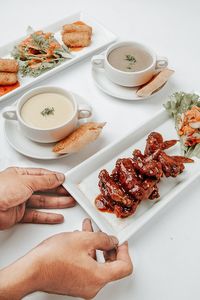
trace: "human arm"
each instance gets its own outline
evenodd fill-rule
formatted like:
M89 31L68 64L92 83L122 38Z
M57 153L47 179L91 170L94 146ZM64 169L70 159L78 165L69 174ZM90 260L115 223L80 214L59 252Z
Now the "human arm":
M27 294L34 292L36 288L35 283L37 282L37 278L39 270L39 266L36 261L36 257L32 257L30 254L21 258L14 263L4 269L0 270L0 300L19 300L23 298Z

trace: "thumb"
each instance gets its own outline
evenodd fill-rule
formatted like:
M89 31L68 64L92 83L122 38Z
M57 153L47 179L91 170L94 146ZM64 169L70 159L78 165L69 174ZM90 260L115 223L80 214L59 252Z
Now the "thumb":
M102 264L101 267L103 271L104 274L106 274L106 281L109 282L123 278L129 275L133 272L133 266L130 255L129 254L128 248L128 244L126 241L125 243L118 247L117 249L117 253L116 260L108 263Z
M42 190L47 190L55 188L59 186L63 183L65 178L64 174L60 173L48 173L50 174L34 175L24 175L23 178L27 186L34 192Z

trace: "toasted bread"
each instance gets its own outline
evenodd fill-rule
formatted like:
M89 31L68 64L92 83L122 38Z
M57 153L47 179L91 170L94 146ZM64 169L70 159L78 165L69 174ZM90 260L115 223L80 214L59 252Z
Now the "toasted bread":
M69 33L65 33L62 35L62 39L64 44L71 48L76 47L85 47L89 45L91 40L91 36L87 33L89 32L71 32Z
M16 60L12 59L0 59L0 72L6 72L17 73L19 68L18 63Z
M92 28L93 27L89 26L81 21L78 21L71 24L67 24L63 26L62 37L63 43L67 46L71 48L87 47L90 43L91 41L92 32Z
M169 78L174 72L173 70L168 69L164 69L156 75L151 81L147 83L143 86L137 90L136 94L139 96L144 97L150 96L152 93L160 88L167 82Z
M63 32L69 33L74 32L88 32L89 35L92 35L92 27L89 26L85 24L80 25L74 24L67 24L63 26Z
M53 152L54 152L58 154L73 153L77 152L91 142L95 141L98 137L101 132L102 128L104 127L106 123L105 123L88 122L88 123L82 125L68 136L56 144L53 148Z
M17 73L1 72L0 73L0 85L11 85L15 84L18 80L17 75Z

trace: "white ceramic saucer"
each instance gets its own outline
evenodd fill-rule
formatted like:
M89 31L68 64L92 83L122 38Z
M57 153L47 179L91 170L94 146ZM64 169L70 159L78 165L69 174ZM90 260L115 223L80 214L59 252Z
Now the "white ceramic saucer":
M92 68L92 76L97 87L105 93L111 96L120 99L133 101L131 100L143 100L148 99L153 96L161 92L163 88L164 88L166 84L163 85L160 89L156 91L151 95L147 97L140 97L136 94L138 87L134 88L135 87L124 87L116 84L111 81L106 77L105 72L104 70L100 69L96 69Z
M59 159L68 156L69 154L58 155L52 152L52 148L55 143L50 143L46 144L42 143L37 143L30 140L26 137L24 136L19 127L17 121L4 120L4 130L5 136L7 140L11 147L12 147L18 152L28 157L36 159L48 160ZM75 93L73 93L78 103L86 103L86 99L85 101L84 98L79 95Z

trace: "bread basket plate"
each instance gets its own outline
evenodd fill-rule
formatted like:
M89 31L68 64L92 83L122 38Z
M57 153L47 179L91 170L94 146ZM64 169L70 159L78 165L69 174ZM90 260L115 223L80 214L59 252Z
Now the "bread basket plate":
M113 214L98 211L94 203L95 198L99 194L98 181L98 177L99 171L105 168L110 172L114 167L116 160L121 157L130 157L135 148L141 149L143 152L148 134L153 131L160 132L165 140L177 139L177 134L174 125L174 121L168 115L166 111L163 109L152 118L133 131L132 131L124 137L103 149L76 167L67 172L64 186L82 207L91 217L101 230L109 234L117 236L121 244L127 240L149 221L162 211L166 206L176 198L180 201L180 194L194 181L200 179L200 167L198 159L192 164L185 164L185 171L176 178L163 178L158 184L160 196L160 200L152 200L142 201L137 209L135 214L127 218L123 219L118 218ZM178 144L165 151L171 155L180 155L180 145Z
M55 144L56 143L39 143L32 141L26 137L24 136L19 127L17 121L9 120L4 120L4 134L6 139L10 146L16 150L18 152L28 157L41 160L49 160L60 159L65 157L69 155L70 154L67 154L59 155L53 152L52 153L52 149ZM73 92L72 92L74 95L76 99L77 103L81 104L83 103L87 103L85 99L79 95ZM80 122L84 122L83 118Z
M91 56L98 51L102 50L104 48L115 41L117 38L113 33L106 29L106 28L93 18L89 16L84 12L77 12L77 13L70 15L65 18L58 21L43 28L34 28L34 30L42 30L45 32L51 32L55 34L55 38L58 40L61 45L63 44L61 36L61 31L64 24L72 23L78 21L82 21L91 26L92 26L93 30L92 41L90 45L77 52L72 52L72 58L68 59L57 66L55 68L51 69L37 77L28 77L30 76L23 77L19 75L20 86L19 87L0 97L0 102L7 99L12 96L16 95L17 93L21 92L39 82L76 63L89 56ZM0 47L0 58L11 58L10 54L16 44L23 40L26 36L24 36L4 46Z

